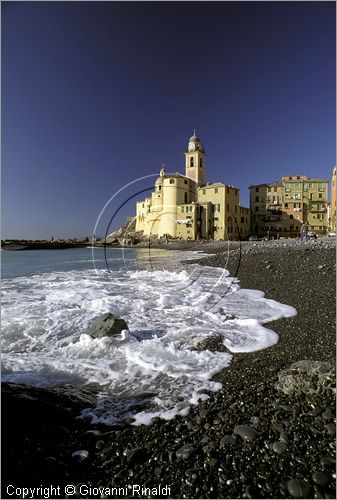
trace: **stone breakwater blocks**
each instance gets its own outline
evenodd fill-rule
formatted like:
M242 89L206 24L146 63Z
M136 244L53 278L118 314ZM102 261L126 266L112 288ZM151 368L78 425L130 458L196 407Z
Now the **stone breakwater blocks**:
M122 319L115 316L111 313L107 313L96 319L86 333L90 336L94 338L101 338L107 336L115 336L120 334L124 330L129 330L127 323Z
M288 395L302 395L306 396L317 397L325 393L331 392L335 394L336 390L336 371L333 362L323 361L304 360L292 364L290 367L279 372L276 387L278 390Z

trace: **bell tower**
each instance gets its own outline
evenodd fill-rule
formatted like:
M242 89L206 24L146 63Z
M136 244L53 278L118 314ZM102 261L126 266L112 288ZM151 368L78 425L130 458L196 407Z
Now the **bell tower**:
M196 135L196 131L194 129L194 134L189 140L188 149L185 153L185 175L196 183L196 187L199 187L205 185L205 152L202 145L200 138Z

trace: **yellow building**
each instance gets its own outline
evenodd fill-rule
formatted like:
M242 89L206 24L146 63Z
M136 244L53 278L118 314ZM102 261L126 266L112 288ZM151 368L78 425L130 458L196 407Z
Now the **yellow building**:
M330 216L330 225L329 223L330 228L330 232L336 233L336 165L333 170L331 181L331 195Z
M327 197L328 185L328 181L324 179L316 179L301 175L297 176L283 176L281 182L277 182L255 186L250 186L250 205L252 216L252 233L260 237L268 235L273 237L286 236L295 237L299 235L301 226L305 221L309 226L309 230L321 234L325 234L328 227L328 202Z
M217 240L238 239L249 236L250 226L250 214L248 208L240 207L239 200L239 189L222 183L206 183L205 166L205 152L200 139L195 133L189 140L187 150L185 154L185 175L166 173L165 168L161 169L160 174L155 183L154 190L150 197L136 203L136 231L142 231L144 236L180 238L185 239L212 239Z

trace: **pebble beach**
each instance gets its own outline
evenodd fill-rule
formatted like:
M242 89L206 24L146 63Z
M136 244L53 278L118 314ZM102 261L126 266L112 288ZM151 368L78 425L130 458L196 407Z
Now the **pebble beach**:
M267 298L293 306L298 315L267 324L279 335L279 342L270 348L245 354L236 352L229 367L213 377L222 384L222 389L191 409L187 416L179 416L167 422L156 418L150 426L132 426L132 419L116 427L93 426L78 417L80 410L93 403L95 391L30 388L13 384L3 384L2 398L3 418L3 442L2 498L14 498L8 492L8 485L26 486L59 485L61 498L335 498L335 383L336 251L335 240L326 237L304 243L294 240L227 242L181 245L173 244L168 247L203 251L210 254L199 260L200 265L226 267L232 276L238 279L241 287L263 291ZM211 337L196 349L227 350L217 337ZM74 494L66 496L63 488L70 483L75 486ZM22 421L18 424L13 419L18 413ZM132 490L133 485L141 485L143 490ZM43 498L35 493L29 498Z

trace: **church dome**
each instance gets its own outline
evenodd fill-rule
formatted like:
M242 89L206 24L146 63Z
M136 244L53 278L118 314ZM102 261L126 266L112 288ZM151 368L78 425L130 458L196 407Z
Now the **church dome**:
M196 130L194 130L194 134L190 137L189 142L188 150L191 151L198 149L199 151L203 151L203 147L201 141L201 140L196 134Z
M194 133L189 140L189 142L201 142L200 138L196 135L196 130L194 130Z
M194 133L193 137L192 135L191 138L190 137L189 142L201 142L200 138Z

